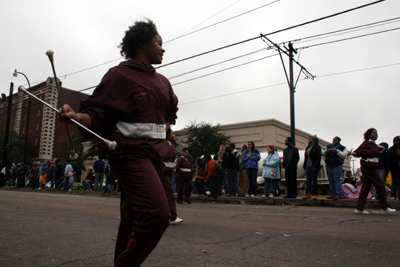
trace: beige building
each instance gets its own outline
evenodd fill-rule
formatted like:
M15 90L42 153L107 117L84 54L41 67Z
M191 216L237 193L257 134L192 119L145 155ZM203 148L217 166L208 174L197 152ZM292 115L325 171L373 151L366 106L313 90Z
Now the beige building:
M256 121L222 125L220 125L221 132L225 133L226 135L230 137L230 142L234 143L237 149L243 144L247 144L248 141L254 141L256 148L261 152L259 153L267 152L267 145L274 145L278 150L282 157L282 152L285 147L285 141L286 137L290 136L290 126L274 119ZM307 147L309 136L316 133L311 134L298 129L295 132L296 136L296 146L300 151L300 156L302 161L305 148ZM182 144L185 140L185 132L181 130L179 131L175 131L176 139L177 143ZM343 171L350 170L350 160L346 159L344 164ZM327 141L319 138L320 142L319 143L322 148L331 143L331 141ZM301 163L300 161L299 166L298 178L302 178L305 177L305 172L303 175ZM320 177L327 177L325 169L323 167L320 173ZM216 152L218 151L210 151L210 155ZM322 159L321 164L324 163ZM182 149L178 147L177 149Z

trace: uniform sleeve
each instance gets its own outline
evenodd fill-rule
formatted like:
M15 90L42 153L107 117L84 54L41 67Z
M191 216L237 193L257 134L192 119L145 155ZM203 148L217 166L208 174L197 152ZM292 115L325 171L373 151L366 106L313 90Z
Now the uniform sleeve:
M178 99L173 90L171 86L170 84L170 86L169 105L165 119L167 123L174 125L175 125L176 119L177 119L177 115L178 107L177 108L178 103Z

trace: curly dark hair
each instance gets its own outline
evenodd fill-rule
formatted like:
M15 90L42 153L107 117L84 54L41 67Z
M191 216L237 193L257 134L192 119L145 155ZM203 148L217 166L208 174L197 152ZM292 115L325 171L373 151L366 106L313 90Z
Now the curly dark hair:
M125 35L120 45L121 51L120 50L121 55L125 57L128 60L134 58L139 50L139 46L147 44L158 34L157 29L155 25L152 20L147 19L147 21L137 21L125 31Z
M375 128L369 128L364 134L364 140L368 141L370 138L370 136L374 130L377 131Z

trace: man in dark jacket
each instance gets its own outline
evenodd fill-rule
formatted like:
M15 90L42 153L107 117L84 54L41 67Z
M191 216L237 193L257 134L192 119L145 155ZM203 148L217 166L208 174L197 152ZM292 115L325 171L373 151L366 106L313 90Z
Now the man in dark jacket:
M313 200L317 200L318 190L318 183L317 179L318 177L318 173L320 169L321 153L321 148L318 143L319 143L319 139L318 139L317 135L309 136L309 142L305 152L305 158L304 162L303 167L306 171L307 178L306 187L306 194L303 199L311 198L311 194Z
M396 176L397 160L397 149L399 149L400 147L400 136L396 136L393 140L393 146L389 148L388 154L389 153L391 159L391 163L390 170L392 178L391 196L391 199L394 200L396 199L396 192L395 188L397 187L396 180L397 179L392 179Z
M331 195L326 198L335 200L339 199L343 199L342 186L341 180L342 176L343 165L344 161L347 156L348 152L345 146L340 143L341 139L337 136L333 138L332 144L329 144L324 150L323 154L325 158L326 167L327 175L329 180L330 194Z
M283 198L296 198L298 193L297 188L297 170L298 166L297 165L300 159L299 154L298 148L292 145L293 141L291 137L287 137L285 140L285 145L288 146L284 149L283 154L283 166L285 170L285 176L287 191L287 195Z

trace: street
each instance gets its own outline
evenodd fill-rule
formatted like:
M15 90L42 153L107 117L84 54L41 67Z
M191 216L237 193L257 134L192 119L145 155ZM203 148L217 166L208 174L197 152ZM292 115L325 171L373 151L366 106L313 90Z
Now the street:
M142 266L383 266L397 266L400 259L400 211L390 214L381 214L379 209L370 209L370 214L364 215L354 214L354 208L321 207L278 205L253 205L206 203L178 204L178 215L184 220L182 224L169 226L158 245ZM44 193L36 191L0 190L0 266L113 266L113 255L119 220L119 198L112 198L96 196Z

